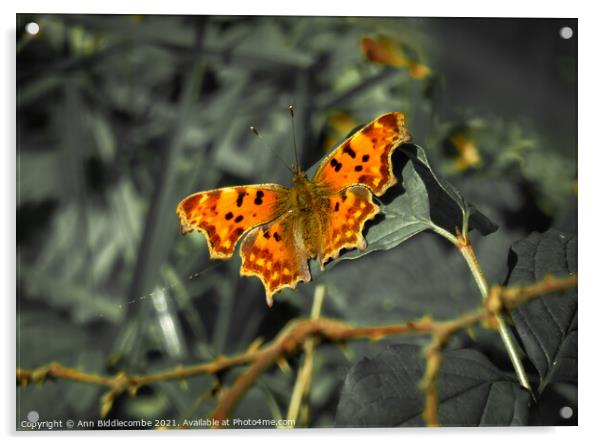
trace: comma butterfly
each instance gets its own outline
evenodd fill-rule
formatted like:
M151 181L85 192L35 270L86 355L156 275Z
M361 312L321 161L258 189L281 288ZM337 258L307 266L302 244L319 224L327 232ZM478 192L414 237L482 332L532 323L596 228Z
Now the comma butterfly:
M240 248L240 255L242 259L241 275L257 276L265 287L267 303L271 307L273 295L285 287L295 288L298 282L309 282L311 277L307 261L316 257L322 268L330 260L338 257L342 249L365 249L366 242L362 234L364 224L380 212L379 207L372 199L372 194L380 196L398 181L393 173L391 157L396 147L410 140L403 113L393 112L381 116L350 136L322 160L313 178L309 178L297 165L293 169L293 186L289 189L277 184L264 184L228 187L192 194L178 204L177 209L184 234L196 230L202 232L208 240L209 251L211 259L227 259L232 256L239 239L244 236Z

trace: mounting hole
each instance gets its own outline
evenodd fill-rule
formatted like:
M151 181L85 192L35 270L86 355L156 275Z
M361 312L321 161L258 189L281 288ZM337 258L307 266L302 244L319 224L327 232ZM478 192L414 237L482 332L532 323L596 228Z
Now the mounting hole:
M569 39L573 36L573 31L571 27L565 26L566 27L562 27L559 32L561 38L568 40Z
M572 408L568 406L565 406L561 408L559 413L562 418L565 419L570 419L573 415L573 410Z
M31 22L26 24L25 29L26 32L31 35L35 35L39 33L40 28L37 22Z

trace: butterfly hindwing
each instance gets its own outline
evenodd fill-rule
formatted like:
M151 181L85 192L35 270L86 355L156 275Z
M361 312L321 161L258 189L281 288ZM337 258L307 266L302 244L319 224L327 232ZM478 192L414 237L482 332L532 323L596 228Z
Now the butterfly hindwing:
M356 248L362 250L367 246L362 233L365 223L379 213L379 208L372 200L372 194L369 189L363 186L351 186L337 193L329 196L329 202L330 210L329 215L324 233L322 249L318 259L322 267L327 261L338 257L341 250Z
M247 234L241 244L240 253L242 260L241 275L256 276L261 280L265 288L267 302L271 305L272 295L285 287L290 287L294 288L299 281L309 282L311 277L308 265L308 255L303 244L295 235L295 220L293 215L286 214L272 222L256 227Z

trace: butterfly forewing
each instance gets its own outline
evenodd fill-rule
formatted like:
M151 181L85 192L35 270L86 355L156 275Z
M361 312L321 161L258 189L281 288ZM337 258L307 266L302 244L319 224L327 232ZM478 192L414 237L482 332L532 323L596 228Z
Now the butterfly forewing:
M409 141L410 136L405 126L405 118L403 113L393 112L381 116L352 135L330 153L321 163L314 177L314 182L329 187L333 192L337 192L349 186L358 184L367 186L375 195L380 196L390 187L396 183L396 179L393 173L391 157L394 150L401 144Z
M276 184L260 184L254 185L222 188L190 195L178 204L177 210L181 223L183 234L197 229L207 237L211 259L226 259L231 257L235 249L237 242L244 233L253 227L272 221L286 211L286 197L289 189Z

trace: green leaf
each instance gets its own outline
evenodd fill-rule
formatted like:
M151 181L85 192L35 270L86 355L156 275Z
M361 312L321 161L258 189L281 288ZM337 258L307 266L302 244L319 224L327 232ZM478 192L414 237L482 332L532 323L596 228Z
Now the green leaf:
M381 215L368 229L365 236L368 246L364 251L355 250L348 252L337 259L333 263L346 259L354 259L378 250L387 250L393 248L424 230L445 231L454 235L456 229L462 229L464 219L468 217L469 229L477 229L482 235L487 235L497 230L497 226L464 199L452 185L437 177L429 163L424 149L416 145L407 144L401 147L393 158L394 170L398 176L399 183L382 196Z
M577 289L573 288L564 292L542 297L520 306L512 312L512 319L529 358L537 369L540 377L540 392L550 383L559 382L577 383ZM546 275L551 274L557 277L572 275L577 272L577 237L553 229L543 233L532 233L526 238L514 244L511 249L510 258L511 267L507 285L525 285L544 279Z
M365 358L352 367L347 375L337 409L336 426L367 427L419 426L424 424L421 416L424 404L424 392L418 387L424 373L424 360L419 345L391 345L373 360ZM445 351L438 383L440 405L439 410L440 423L445 426L483 426L526 425L530 396L512 379L500 371L479 351L468 349Z

